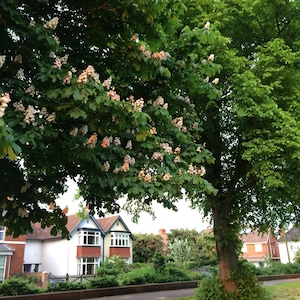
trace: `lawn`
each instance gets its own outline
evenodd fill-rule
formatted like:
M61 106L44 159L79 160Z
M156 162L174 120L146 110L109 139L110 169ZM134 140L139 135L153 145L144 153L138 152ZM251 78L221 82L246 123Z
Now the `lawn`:
M300 282L290 282L292 283L287 283L274 285L265 287L270 292L272 296L272 300L300 300ZM194 300L194 297L184 297L182 298L177 298L174 300Z
M277 300L300 300L300 282L290 282L292 283L279 284L271 286L266 287L267 290L269 290L272 296L272 299Z

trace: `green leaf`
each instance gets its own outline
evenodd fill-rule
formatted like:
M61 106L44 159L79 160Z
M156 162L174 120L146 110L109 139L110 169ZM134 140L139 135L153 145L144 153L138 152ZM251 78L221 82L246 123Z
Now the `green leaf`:
M77 119L81 117L85 119L87 118L87 116L86 112L81 109L77 107L78 108L74 108L69 111L68 114L71 117L75 119Z

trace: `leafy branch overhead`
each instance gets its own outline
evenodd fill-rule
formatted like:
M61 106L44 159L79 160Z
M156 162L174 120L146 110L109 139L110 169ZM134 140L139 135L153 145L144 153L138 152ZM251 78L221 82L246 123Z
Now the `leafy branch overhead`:
M161 7L144 3L112 3L98 7L95 1L82 5L61 2L56 6L45 1L24 3L20 1L4 2L1 14L1 46L0 53L1 93L0 143L1 185L0 196L2 217L0 222L16 235L30 231L30 222L41 222L43 226L54 226L53 233L61 232L66 238L65 219L66 209L56 205L57 196L67 190L66 182L69 177L75 180L90 211L101 214L119 211L118 199L125 194L128 199L126 206L137 215L140 210L149 208L154 199L169 208L176 209L173 200L182 198L183 186L197 186L197 190L210 193L216 192L212 185L205 179L206 165L213 162L212 155L205 147L202 137L202 130L193 111L194 104L190 100L185 88L178 83L175 89L172 77L176 69L186 69L182 61L173 56L166 37L174 36L181 27L180 19L164 19L165 9L170 3L162 1L165 5ZM200 53L194 68L204 74L198 80L210 95L219 95L214 86L205 81L208 72L211 76L220 69L210 57L207 63L199 63ZM207 35L208 28L203 28L194 34L200 38ZM179 15L185 11L179 1L175 6ZM146 22L134 17L143 12ZM149 19L154 25L149 29ZM102 29L95 32L95 26ZM188 61L189 69L193 62ZM97 16L102 16L104 23Z

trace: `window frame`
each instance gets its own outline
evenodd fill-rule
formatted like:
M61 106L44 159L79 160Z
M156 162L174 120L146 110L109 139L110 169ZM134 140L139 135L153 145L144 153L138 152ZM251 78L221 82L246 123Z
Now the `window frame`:
M110 242L110 246L113 247L126 247L126 248L130 246L129 237L129 233L125 232L112 232L111 235Z
M78 275L95 275L97 267L99 267L101 262L100 257L83 257L78 259L77 270L78 268Z
M85 229L83 229L79 231L78 236L78 244L84 246L100 246L101 244L101 233L100 231L96 231Z

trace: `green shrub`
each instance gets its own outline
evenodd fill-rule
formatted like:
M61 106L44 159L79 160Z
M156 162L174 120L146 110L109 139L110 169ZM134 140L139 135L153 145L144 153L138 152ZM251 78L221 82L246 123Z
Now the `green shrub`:
M111 268L106 268L108 267L101 266L96 269L96 275L97 277L101 277L109 275L117 275L119 274L119 270L117 268L116 270Z
M21 278L17 278L13 277L4 281L0 284L0 295L3 296L11 296L20 295L35 294L40 293L43 291L41 289L36 287L33 285L27 280Z
M102 267L113 270L115 273L116 274L125 273L123 272L128 272L130 268L129 267L125 260L117 256L113 256L106 259L103 264ZM99 268L101 268L100 266Z
M157 252L153 255L152 261L154 266L154 267L157 272L163 272L165 269L165 257L163 256L161 251Z
M119 285L117 278L115 277L117 276L112 275L105 275L107 276L98 277L91 279L88 284L89 288L97 288L114 287Z
M223 285L217 276L208 277L201 281L198 287L195 292L195 300L208 300L206 299L214 300L250 300L271 300L269 293L262 286L257 280L254 270L250 264L244 262L240 262L239 267L239 272L232 274L232 279L234 280L238 287L237 295L232 293L225 292Z
M161 274L157 273L154 268L150 266L146 266L146 267L135 269L119 277L121 285L133 285L144 284L148 283L161 282L160 280L164 280Z
M75 290L79 290L86 289L87 287L85 283L78 282L76 283L72 283L68 281L64 281L62 282L58 282L53 284L49 284L46 290L48 292L68 291Z
M177 267L168 266L167 268L166 266L165 272L169 282L182 281L186 281L191 280L191 277L188 276L187 271L186 272L181 269Z

